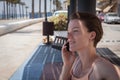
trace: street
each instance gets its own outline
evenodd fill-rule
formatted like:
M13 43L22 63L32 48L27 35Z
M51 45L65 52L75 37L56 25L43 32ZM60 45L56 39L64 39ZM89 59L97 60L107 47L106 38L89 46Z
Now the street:
M98 47L106 47L110 49L111 50L120 57L120 24L110 24L102 23L104 33L103 36L102 40L99 42Z

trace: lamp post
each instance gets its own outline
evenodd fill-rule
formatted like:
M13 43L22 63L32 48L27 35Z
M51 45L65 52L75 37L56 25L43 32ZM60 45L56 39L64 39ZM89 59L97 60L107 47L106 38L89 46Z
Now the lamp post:
M45 22L47 22L47 16L46 5L47 5L46 0L45 0L44 5L44 10L45 18Z
M44 29L48 29L47 28L48 25L45 24L47 24L47 14L46 7L47 3L46 0L45 0L44 5L44 9L45 19L45 23L43 23L47 26L44 26L42 27L47 27ZM47 35L47 44L51 43L49 41L49 34L45 34Z
M46 0L45 0L44 5L44 10L45 18L45 22L43 22L43 35L47 36L47 40L46 44L49 45L50 43L49 39L49 35L53 35L53 28L54 30L53 26L54 28L54 23L52 22L48 22L47 19L47 13L46 9L47 3L46 5Z

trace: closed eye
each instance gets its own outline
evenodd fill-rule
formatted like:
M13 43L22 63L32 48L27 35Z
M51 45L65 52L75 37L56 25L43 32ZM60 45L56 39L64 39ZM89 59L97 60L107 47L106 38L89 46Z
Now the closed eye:
M72 27L72 32L79 32L79 27L74 27L73 29Z
M73 30L73 32L79 32L79 30Z

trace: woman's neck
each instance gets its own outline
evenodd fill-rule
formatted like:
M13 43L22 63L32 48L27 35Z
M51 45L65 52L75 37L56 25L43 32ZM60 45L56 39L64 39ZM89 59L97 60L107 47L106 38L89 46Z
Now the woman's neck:
M93 47L91 48L87 48L83 50L78 52L78 56L80 57L82 65L82 70L85 70L91 67L92 65L92 64L97 57L96 53L96 49Z

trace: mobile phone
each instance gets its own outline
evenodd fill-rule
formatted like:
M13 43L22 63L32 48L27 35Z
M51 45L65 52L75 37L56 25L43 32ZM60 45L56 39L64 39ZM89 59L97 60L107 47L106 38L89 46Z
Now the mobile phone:
M71 51L69 49L69 42L67 42L66 44L67 48L66 46L67 51Z

